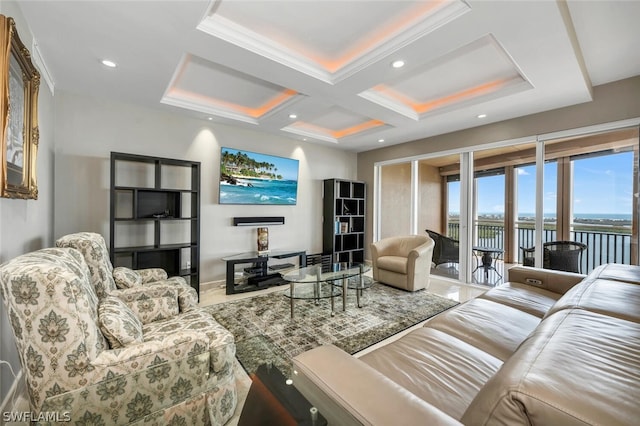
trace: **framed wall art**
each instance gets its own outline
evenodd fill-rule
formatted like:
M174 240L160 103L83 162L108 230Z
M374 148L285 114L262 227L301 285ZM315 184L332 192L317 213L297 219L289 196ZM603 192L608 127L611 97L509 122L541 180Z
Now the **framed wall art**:
M298 173L299 160L222 147L221 152L221 160L219 194L219 204L226 204L295 205L297 201Z
M36 162L39 134L37 119L38 115L37 105L40 74L32 63L30 52L21 41L18 35L15 22L12 18L0 14L0 142L1 146L0 157L2 170L0 176L0 196L8 198L37 199L38 194L36 168Z

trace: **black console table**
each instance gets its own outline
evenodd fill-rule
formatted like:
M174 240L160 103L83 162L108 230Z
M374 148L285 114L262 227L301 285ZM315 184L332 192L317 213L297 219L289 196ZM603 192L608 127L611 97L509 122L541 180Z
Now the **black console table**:
M273 250L268 253L260 256L256 251L233 255L222 258L226 263L226 295L258 290L270 286L284 284L286 283L277 271L277 269L270 273L268 265L269 259L284 259L297 256L299 259L299 267L306 266L306 250ZM246 281L236 285L235 274L237 264L250 264L251 266L244 268L243 274L245 275Z

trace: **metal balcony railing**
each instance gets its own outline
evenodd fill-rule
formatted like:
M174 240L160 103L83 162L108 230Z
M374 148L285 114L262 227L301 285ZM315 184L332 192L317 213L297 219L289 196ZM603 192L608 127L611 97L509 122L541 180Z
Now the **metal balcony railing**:
M571 232L571 240L586 244L588 248L582 257L582 273L588 273L600 264L612 263L631 264L631 233L607 232L606 226L602 226L603 231L585 230L580 230L579 225L574 225L575 230ZM482 221L475 225L476 242L473 244L479 246L504 249L505 230L503 224L493 224ZM533 223L529 221L516 221L518 246L528 248L534 246L535 232ZM555 224L546 223L543 235L543 242L556 241L556 236ZM450 222L447 235L459 241L459 223ZM518 262L522 264L522 250L518 250Z

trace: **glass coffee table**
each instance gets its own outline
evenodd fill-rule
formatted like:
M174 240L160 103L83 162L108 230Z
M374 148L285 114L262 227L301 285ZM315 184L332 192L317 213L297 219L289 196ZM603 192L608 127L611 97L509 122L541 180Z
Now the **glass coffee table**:
M331 315L335 314L334 298L342 295L343 301L343 311L346 310L347 289L355 289L358 306L360 306L360 298L364 289L370 287L372 280L366 278L363 274L371 269L370 265L359 263L334 263L328 268L321 265L316 265L298 268L281 275L285 281L289 282L290 288L289 294L291 310L291 318L294 318L294 303L296 299L314 300L318 305L321 298L331 298Z

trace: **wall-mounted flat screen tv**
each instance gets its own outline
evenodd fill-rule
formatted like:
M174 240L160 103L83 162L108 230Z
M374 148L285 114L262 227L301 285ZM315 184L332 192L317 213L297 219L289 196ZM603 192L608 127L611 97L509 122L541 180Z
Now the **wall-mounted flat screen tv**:
M220 183L219 200L220 204L248 204L271 205L295 205L297 201L298 160L223 147L221 151Z

